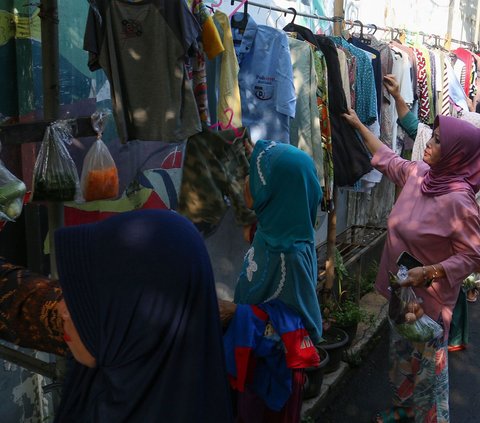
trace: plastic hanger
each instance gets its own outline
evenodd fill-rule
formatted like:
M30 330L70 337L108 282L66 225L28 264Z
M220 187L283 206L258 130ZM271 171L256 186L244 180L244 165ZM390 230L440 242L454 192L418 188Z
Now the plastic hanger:
M249 1L245 0L230 14L231 27L236 28L240 30L244 30L246 28L248 21L248 2ZM243 4L244 8L243 13L243 17L240 21L235 20L234 16Z
M230 113L229 122L225 125L222 124L224 123L218 122L210 126L211 129L219 128L222 130L233 130L235 137L238 138L242 136L243 135L243 131L242 131L233 125L232 126L232 122L234 115L234 110L229 107L225 109L223 113L226 115L228 114L226 113Z
M293 17L291 22L290 23L290 24L294 24L295 18L296 20L297 13L296 9L292 7L290 7L286 10L291 10L293 14Z
M358 39L363 43L369 45L367 44L371 44L371 40L365 37L364 34L364 24L359 20L355 20L354 23L356 23L360 25L360 33Z
M375 24L369 24L367 25L368 29L367 32L368 34L373 36L376 32L377 32L378 28ZM372 32L369 31L372 30Z
M343 27L341 31L341 36L347 41L351 38L351 34L350 31L353 27L354 25L352 21L343 20ZM347 28L347 24L351 25Z
M238 11L243 5L247 3L247 0L242 0L239 5L235 8L229 16L230 20L234 14L238 12ZM234 5L234 0L232 0L231 3L231 5ZM246 9L246 6L245 7Z
M219 2L217 3L211 3L209 6L207 3L206 7L212 11L212 13L215 13L215 10L213 9L220 7L222 5L223 1L224 0L219 0Z

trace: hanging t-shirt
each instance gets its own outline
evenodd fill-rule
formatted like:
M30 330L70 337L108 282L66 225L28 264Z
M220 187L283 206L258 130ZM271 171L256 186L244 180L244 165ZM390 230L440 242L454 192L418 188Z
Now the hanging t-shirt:
M184 1L176 2L164 0L143 0L139 2L129 2L125 0L96 0L90 7L84 41L84 49L89 51L89 66L92 71L102 68L105 72L111 85L112 104L119 137L123 142L135 139L174 142L181 141L201 131L201 125L193 92L188 62L200 30L197 22Z
M315 70L315 61L311 45L302 41L292 38L288 38L289 43L294 75L294 83L297 95L296 110L296 114L290 125L290 138L291 144L304 151L311 156L314 161L321 186L325 186L323 172L323 152L319 113L317 105L317 76Z
M242 124L250 129L251 139L255 142L260 139L289 143L289 130L290 118L295 117L296 99L292 67L287 35L283 31L263 25L257 25L253 19L248 14L248 23L243 31L231 26L235 49L240 69L239 74L239 82L242 107ZM237 13L231 18L237 20L243 20L243 13Z

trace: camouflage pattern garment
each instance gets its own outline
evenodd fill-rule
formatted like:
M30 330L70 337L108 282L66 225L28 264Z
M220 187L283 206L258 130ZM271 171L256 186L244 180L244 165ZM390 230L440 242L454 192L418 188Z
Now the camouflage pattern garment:
M180 193L178 212L191 220L201 231L206 225L215 226L219 224L228 207L229 203L233 206L237 224L246 226L255 222L256 218L254 212L246 207L243 194L245 179L249 172L249 165L245 144L252 144L248 132L245 128L236 130L241 132L241 136L236 137L234 130L213 131L205 127L201 133L188 138L183 168L183 174Z
M65 356L68 348L63 339L62 322L56 311L56 306L62 297L62 292L58 282L52 281L46 277L32 272L22 267L7 262L4 258L0 257L0 338L11 343L24 347L55 354Z

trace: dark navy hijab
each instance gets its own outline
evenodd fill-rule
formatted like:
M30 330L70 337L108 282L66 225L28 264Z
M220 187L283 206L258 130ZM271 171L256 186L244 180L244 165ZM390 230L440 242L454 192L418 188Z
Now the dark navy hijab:
M222 336L212 270L208 254L202 239L193 225L184 218L171 211L143 210L119 214L99 223L59 229L55 235L59 278L70 314L82 340L89 351L96 358L97 368L91 369L75 362L67 377L63 396L56 423L183 423L190 422L227 423L232 421L229 393L223 355Z

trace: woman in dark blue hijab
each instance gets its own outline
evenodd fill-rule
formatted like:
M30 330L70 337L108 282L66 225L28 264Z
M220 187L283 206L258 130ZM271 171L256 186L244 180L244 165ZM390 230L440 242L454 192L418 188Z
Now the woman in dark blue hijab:
M56 423L184 423L189 422L228 423L232 421L229 394L223 354L222 337L212 270L208 254L203 241L194 226L184 218L171 211L144 210L123 213L98 223L59 229L55 235L56 249L59 275L67 309L66 313L74 324L75 335L65 333L67 344L72 347L76 333L94 361L86 364L96 366L91 368L76 362L68 375Z

